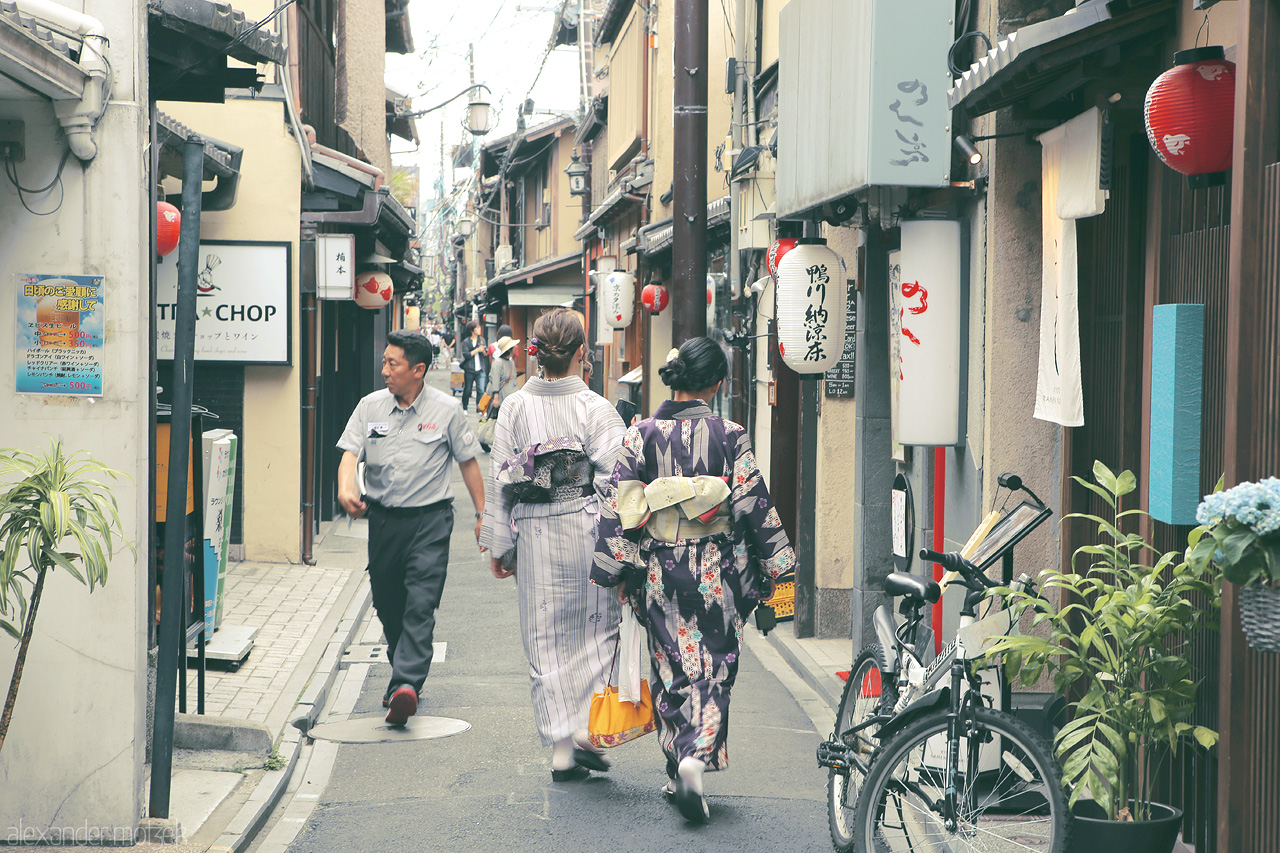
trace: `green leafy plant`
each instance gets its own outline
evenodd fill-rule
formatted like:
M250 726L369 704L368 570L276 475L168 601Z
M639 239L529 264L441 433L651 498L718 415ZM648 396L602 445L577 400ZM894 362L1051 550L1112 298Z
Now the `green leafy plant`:
M1070 719L1055 737L1055 749L1064 769L1064 783L1072 806L1084 796L1095 800L1112 820L1150 819L1151 787L1165 745L1173 754L1188 736L1207 748L1217 742L1216 732L1191 722L1198 685L1187 653L1191 635L1198 627L1215 622L1221 590L1212 573L1179 559L1179 552L1158 553L1140 534L1122 531L1147 514L1138 509L1121 509L1122 498L1136 491L1137 479L1129 470L1115 476L1102 462L1094 462L1094 484L1076 476L1075 481L1097 494L1113 509L1110 518L1081 513L1066 515L1097 525L1099 543L1080 547L1073 556L1071 571L1048 571L1041 575L1041 591L1059 590L1062 600L1057 607L1044 596L1002 590L1016 599L1018 613L1033 607L1032 632L1003 639L991 649L991 655L1003 655L1008 675L1030 685L1046 671L1052 672L1055 692L1070 699ZM1194 546L1202 532L1198 527L1188 543ZM1035 626L1044 626L1047 636L1036 636Z
M92 590L105 583L120 525L116 500L101 478L116 479L125 475L101 464L84 451L67 454L55 438L46 452L35 454L13 449L0 449L0 478L10 481L0 496L0 626L20 643L0 723L0 749L9 728L46 578L51 570L62 569ZM133 552L132 544L120 539Z
M1212 566L1220 569L1225 579L1240 586L1269 585L1280 587L1280 479L1268 478L1255 482L1244 482L1224 491L1221 479L1214 493L1206 496L1197 511L1197 519L1203 526L1204 534L1188 552L1188 560L1200 570L1207 570Z

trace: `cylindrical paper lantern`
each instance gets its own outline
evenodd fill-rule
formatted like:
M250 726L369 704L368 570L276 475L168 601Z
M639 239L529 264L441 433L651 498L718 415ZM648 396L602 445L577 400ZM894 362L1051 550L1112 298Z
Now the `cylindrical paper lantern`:
M776 284L778 280L778 266L783 256L796 246L797 238L778 238L769 248L766 255L766 268Z
M630 273L618 270L608 273L600 284L600 298L599 303L605 323L610 327L616 329L625 328L631 324L633 315L635 277Z
M180 236L181 215L177 207L165 201L157 201L157 223L156 254L162 257L174 252L178 244Z
M669 303L670 299L669 293L664 286L656 284L649 284L643 288L641 300L645 308L652 314L660 314Z
M845 332L846 286L841 258L819 238L800 238L778 265L776 314L780 353L785 363L796 372L806 374L822 373L836 365L843 352Z
M1235 64L1224 59L1223 47L1205 47L1175 53L1175 66L1162 74L1151 86L1145 98L1144 113L1149 142L1162 161L1175 170L1189 177L1192 187L1222 184L1232 164L1235 88Z
M393 284L389 275L379 271L360 272L356 277L355 300L360 307L374 310L383 308L390 303L393 293Z
M891 276L891 334L895 335L897 358L890 366L897 379L897 441L903 445L948 446L959 444L961 340L961 225L954 221L908 221L901 224L900 276Z

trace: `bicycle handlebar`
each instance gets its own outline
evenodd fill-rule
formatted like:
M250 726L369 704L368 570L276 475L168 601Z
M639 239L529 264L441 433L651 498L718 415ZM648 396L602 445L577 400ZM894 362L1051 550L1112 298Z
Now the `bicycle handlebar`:
M953 572L962 576L972 588L972 584L978 584L983 588L994 588L1000 585L989 579L975 566L967 560L958 552L939 553L923 547L919 553L921 559L936 563L944 568L948 572Z

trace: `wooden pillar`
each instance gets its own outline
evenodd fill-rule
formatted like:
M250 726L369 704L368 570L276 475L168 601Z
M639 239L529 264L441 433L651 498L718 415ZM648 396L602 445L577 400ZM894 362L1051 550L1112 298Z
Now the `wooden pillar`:
M1276 328L1262 328L1260 296L1266 228L1274 227L1262 207L1264 168L1280 159L1280 116L1269 90L1280 77L1280 2L1276 0L1240 0L1236 90L1228 296L1224 467L1227 486L1262 475L1258 450L1252 440L1257 418L1269 416L1259 405L1261 336L1278 334ZM1225 852L1254 849L1250 824L1257 808L1272 812L1269 822L1275 820L1274 803L1264 806L1257 801L1255 757L1252 746L1256 727L1277 725L1274 718L1257 720L1252 713L1254 691L1259 688L1253 675L1256 655L1249 651L1241 630L1234 586L1224 585L1221 640L1220 765L1218 796L1218 849Z

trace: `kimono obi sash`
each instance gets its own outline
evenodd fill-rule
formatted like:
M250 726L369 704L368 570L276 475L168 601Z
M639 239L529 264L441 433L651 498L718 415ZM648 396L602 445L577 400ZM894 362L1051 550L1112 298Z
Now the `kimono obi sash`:
M559 437L546 442L536 443L524 448L502 463L495 479L499 487L516 503L557 503L593 496L595 492L590 461L581 442L573 437Z
M700 475L692 477L663 477L646 484L634 480L619 482L616 496L619 521L624 529L633 530L643 526L656 541L671 542L701 538L721 533L731 533L732 527L728 499L730 495L727 478Z

